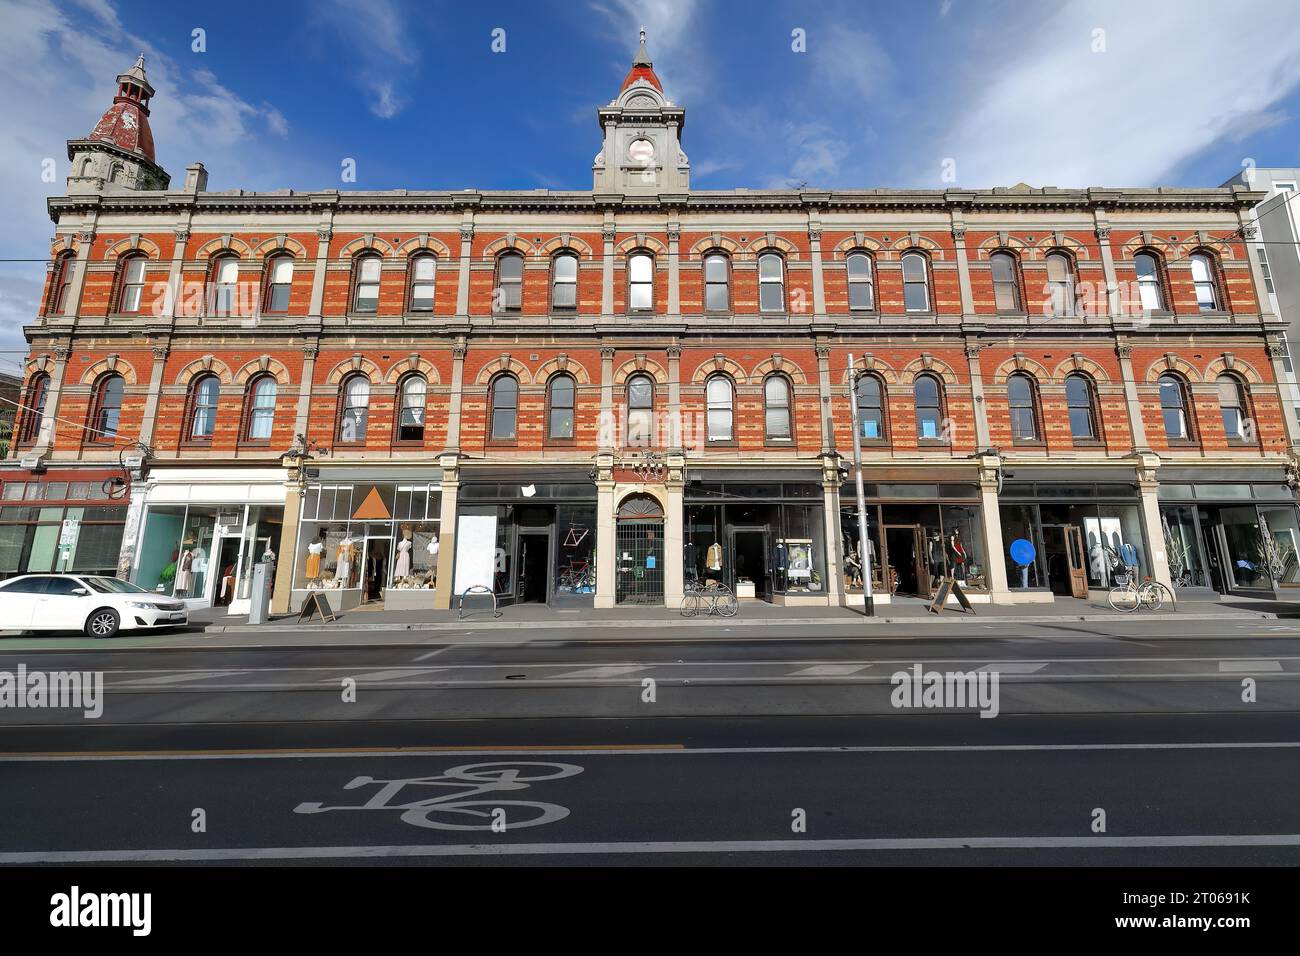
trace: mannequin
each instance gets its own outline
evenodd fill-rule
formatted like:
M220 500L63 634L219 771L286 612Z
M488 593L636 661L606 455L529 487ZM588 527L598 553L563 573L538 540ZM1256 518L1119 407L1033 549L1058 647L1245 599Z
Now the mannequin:
M402 538L397 545L397 558L395 563L394 580L399 581L410 575L411 569L411 550L413 546L411 526L403 525L401 530Z
M949 548L951 553L954 577L963 581L967 575L967 558L960 537L959 530L954 529L949 539Z
M193 552L188 549L184 550L178 563L176 578L176 593L186 592L189 590L191 581L191 571L193 560Z
M335 580L341 583L337 586L345 588L349 586L351 571L353 548L351 536L345 536L339 543L336 553L337 564L335 574Z
M315 582L319 580L321 572L322 555L324 551L325 545L323 540L318 539L310 543L307 548L308 554L305 567L305 575L309 582Z

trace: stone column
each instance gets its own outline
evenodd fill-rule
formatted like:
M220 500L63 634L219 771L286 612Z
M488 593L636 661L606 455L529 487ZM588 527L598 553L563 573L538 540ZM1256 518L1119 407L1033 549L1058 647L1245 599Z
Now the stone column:
M1110 240L1111 227L1103 209L1094 210L1095 234L1098 242L1106 283L1105 312L1100 311L1103 306L1100 297L1092 297L1098 309L1097 314L1114 317L1119 314L1119 287Z
M977 343L969 343L965 348L971 385L977 451L990 448L990 436L987 415L987 410L980 359L981 345Z
M669 248L668 295L668 317L675 319L679 319L681 314L680 297L680 223L670 220L667 224L667 233Z
M472 261L472 242L474 234L473 211L466 210L460 229L460 255L458 265L457 305L456 312L458 317L468 317L470 305L470 281Z
M188 223L184 226L176 229L174 235L174 250L168 278L167 294L164 309L161 318L172 324L178 308L183 299L184 291L182 287L183 279L183 268L189 236Z
M616 228L612 212L607 212L605 218L602 231L603 242L602 277L602 314L607 321L612 316L614 308L614 243L616 235Z
M73 266L73 274L63 312L63 317L74 317L79 313L90 253L95 237L95 233L92 229L77 233L78 247Z
M1288 443L1294 456L1300 448L1300 425L1297 421L1296 408L1292 388L1288 386L1294 376L1287 371L1284 363L1287 356L1287 344L1277 337L1272 336L1267 343L1266 348L1270 361L1274 381L1276 385L1280 408Z
M598 451L609 454L619 443L618 429L615 414L613 394L613 361L615 350L612 346L601 346L601 394L600 417L598 433Z
M50 375L47 394L44 404L42 418L33 453L41 457L49 453L54 439L61 391L71 350L66 346L57 346L54 351L54 363Z
M1005 547L1001 526L998 493L998 476L1000 461L997 455L987 455L979 457L979 483L982 512L983 540L985 552L983 559L992 603L1013 603L1013 597L1008 586Z
M151 445L165 369L166 360L169 353L169 347L166 343L153 345L153 363L140 429L140 442L146 445Z
M1157 494L1159 485L1157 471L1161 462L1160 456L1153 453L1142 453L1137 456L1137 473L1142 521L1149 551L1152 577L1174 593Z
M841 482L838 459L830 455L823 455L822 460L822 471L824 522L826 547L826 573L824 588L830 606L844 605L844 594L842 568L842 538L840 526L839 495Z
M809 212L808 232L812 273L813 299L813 308L815 317L822 317L826 315L826 302L821 245L822 233L822 225L815 212Z
M311 402L314 385L314 368L319 349L316 344L303 345L304 357L301 380L299 386L298 406L296 410L294 431L295 435L303 435L305 440L307 435Z
M459 480L458 456L452 452L441 456L440 461L442 472L439 536L439 550L437 562L434 603L436 609L445 610L454 606L454 562L457 539L457 511Z
M666 504L664 520L664 596L665 606L670 609L680 608L684 594L684 571L683 567L685 460L683 455L670 453L667 459L668 474L665 482Z
M318 228L318 245L312 289L309 316L318 320L322 317L323 310L323 302L332 231L329 227Z
M830 348L823 344L817 344L815 348L818 370L819 404L819 416L821 435L821 453L825 455L835 451L832 397L832 384L830 366Z
M281 538L277 548L277 568L271 606L271 614L286 614L291 612L292 588L299 561L298 546L298 535L302 505L302 498L299 482L299 469L295 466L287 471Z
M616 536L613 467L613 455L607 451L597 455L597 526L596 555L597 577L594 604L595 608L611 608L615 606ZM679 570L680 574L680 543L679 539Z
M967 227L961 210L954 207L951 212L951 229L955 250L955 256L958 269L959 285L963 316L972 316L975 311L966 242Z
M666 445L669 452L683 451L681 408L681 395L680 366L681 348L675 344L667 348L668 366L668 406L669 418L668 425L669 433Z
M457 453L459 450L463 397L464 362L467 352L465 337L459 337L453 347L453 361L445 444L446 452Z
M1119 360L1133 447L1136 452L1145 452L1149 451L1139 398L1131 359L1132 347L1126 339L1117 341L1116 349Z

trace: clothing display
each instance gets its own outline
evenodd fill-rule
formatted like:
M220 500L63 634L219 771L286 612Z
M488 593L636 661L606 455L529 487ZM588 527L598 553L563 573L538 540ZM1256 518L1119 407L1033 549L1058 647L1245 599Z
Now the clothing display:
M314 541L308 545L308 555L305 570L306 577L310 580L315 580L320 577L322 556L324 549L324 543L320 541Z
M178 564L175 581L177 592L188 591L190 585L193 560L193 552L186 550L183 553Z
M340 542L336 551L336 561L335 580L342 582L340 586L349 587L354 550L351 537L345 537Z
M722 568L723 556L722 547L719 543L715 542L708 549L706 553L706 567L710 570L719 572Z
M433 534L427 546L427 550L430 555L434 557L438 555L440 547L438 538L436 534Z
M408 538L404 538L397 543L397 558L395 566L395 577L399 579L408 576L411 571L411 557L412 541Z
M197 574L207 571L207 555L203 547L198 547L193 550L192 555L191 567L193 572Z

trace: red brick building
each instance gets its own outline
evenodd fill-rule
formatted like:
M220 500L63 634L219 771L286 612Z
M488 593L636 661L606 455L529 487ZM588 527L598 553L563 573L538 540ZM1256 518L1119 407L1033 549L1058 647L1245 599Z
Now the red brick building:
M846 474L857 402L876 600L927 598L942 576L955 576L975 600L1041 601L1109 586L1116 565L1134 565L1184 593L1276 593L1298 582L1293 415L1278 384L1282 351L1249 236L1248 212L1262 195L1236 188L785 191L693 190L681 142L686 110L667 101L643 47L615 100L597 111L602 137L590 191L208 192L202 165L190 166L178 190L154 161L143 60L121 77L113 106L86 140L71 141L68 194L52 198L49 282L27 336L32 345L12 467L0 474L0 573L56 569L110 570L196 603L246 608L251 565L269 550L278 556L274 605L285 610L322 588L343 604L445 607L470 586L488 587L503 601L679 604L685 583L712 578L777 603L862 603L856 502Z

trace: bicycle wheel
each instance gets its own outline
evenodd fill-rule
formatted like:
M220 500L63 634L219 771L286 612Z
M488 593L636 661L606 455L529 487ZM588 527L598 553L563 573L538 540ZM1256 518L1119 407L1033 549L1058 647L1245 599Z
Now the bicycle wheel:
M1169 589L1159 582L1152 581L1144 584L1141 590L1142 605L1144 609L1159 611L1166 602L1173 604L1173 598Z
M1111 588L1109 594L1109 604L1114 610L1122 612L1131 612L1136 610L1139 605L1139 595L1136 589L1129 583Z
M696 617L700 613L701 607L701 598L699 594L695 592L687 592L683 597L680 610L681 615L688 618Z
M424 828L461 831L491 831L495 817L493 812L501 809L506 830L542 825L562 820L569 815L569 809L564 806L540 802L501 800L471 800L411 808L401 814L400 819L409 825ZM484 822L455 823L447 815L455 815Z
M717 600L718 612L721 616L728 617L735 616L738 612L738 600L734 593L729 592L724 595L719 595Z

